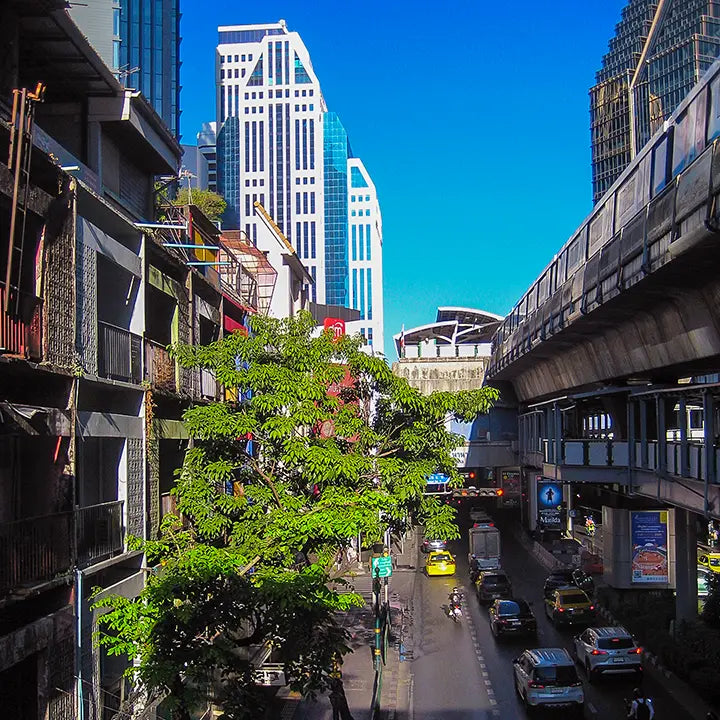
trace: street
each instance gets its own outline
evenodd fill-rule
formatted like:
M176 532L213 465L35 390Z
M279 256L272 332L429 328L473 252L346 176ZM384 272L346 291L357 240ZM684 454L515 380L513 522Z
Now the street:
M462 540L450 543L450 550L456 556L457 570L455 577L426 577L422 572L424 556L420 556L413 597L414 618L412 641L410 720L474 720L497 717L510 719L526 717L514 689L511 661L531 642L522 638L496 641L490 631L486 609L479 605L468 578L466 524L461 521ZM519 545L507 528L502 533L502 565L511 578L515 595L532 602L538 625L538 647L564 647L571 651L573 636L580 631L576 628L557 630L543 613L542 587L547 571ZM624 698L629 697L638 681L632 677L604 677L591 686L583 672L578 669L586 693L585 719L601 720L625 717ZM691 720L691 716L675 701L655 679L647 677L643 682L643 691L654 700L657 720ZM447 596L454 585L462 588L465 595L463 620L455 625L444 613Z

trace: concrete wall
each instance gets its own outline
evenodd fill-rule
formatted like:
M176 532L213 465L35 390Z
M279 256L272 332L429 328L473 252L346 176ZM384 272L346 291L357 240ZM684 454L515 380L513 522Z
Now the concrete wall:
M451 391L480 389L483 384L488 358L481 357L477 358L430 358L402 359L394 363L392 367L394 373L400 377L407 379L410 384L424 394L428 394L434 391Z

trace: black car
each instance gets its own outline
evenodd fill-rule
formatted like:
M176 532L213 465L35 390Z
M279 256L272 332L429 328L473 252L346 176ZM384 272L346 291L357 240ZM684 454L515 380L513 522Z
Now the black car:
M528 603L518 598L495 600L489 608L489 618L491 631L496 638L505 635L536 635L537 631L536 620Z
M507 575L502 570L493 570L480 573L475 583L478 601L482 604L488 604L497 599L506 599L512 597L512 589L510 581Z
M545 581L543 589L544 598L550 598L555 590L560 587L575 586L592 595L594 591L594 582L592 578L581 570L574 568L563 568L552 571Z

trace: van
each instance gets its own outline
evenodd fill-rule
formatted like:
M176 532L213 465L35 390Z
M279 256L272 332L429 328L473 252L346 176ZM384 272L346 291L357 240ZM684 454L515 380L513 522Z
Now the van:
M527 711L541 706L550 709L572 709L579 718L583 718L584 694L582 683L578 677L575 664L565 648L539 648L535 649L527 649L518 657L513 660L514 686Z

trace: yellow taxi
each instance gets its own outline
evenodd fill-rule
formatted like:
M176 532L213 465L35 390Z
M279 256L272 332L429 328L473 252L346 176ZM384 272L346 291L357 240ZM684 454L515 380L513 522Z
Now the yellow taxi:
M429 576L433 576L454 575L456 568L454 557L446 550L441 552L430 552L426 560L425 572Z
M699 555L698 560L698 565L706 567L714 573L720 573L720 553L714 552Z
M556 625L590 624L595 618L595 607L588 595L577 587L566 586L555 589L545 600L545 612L549 619Z

